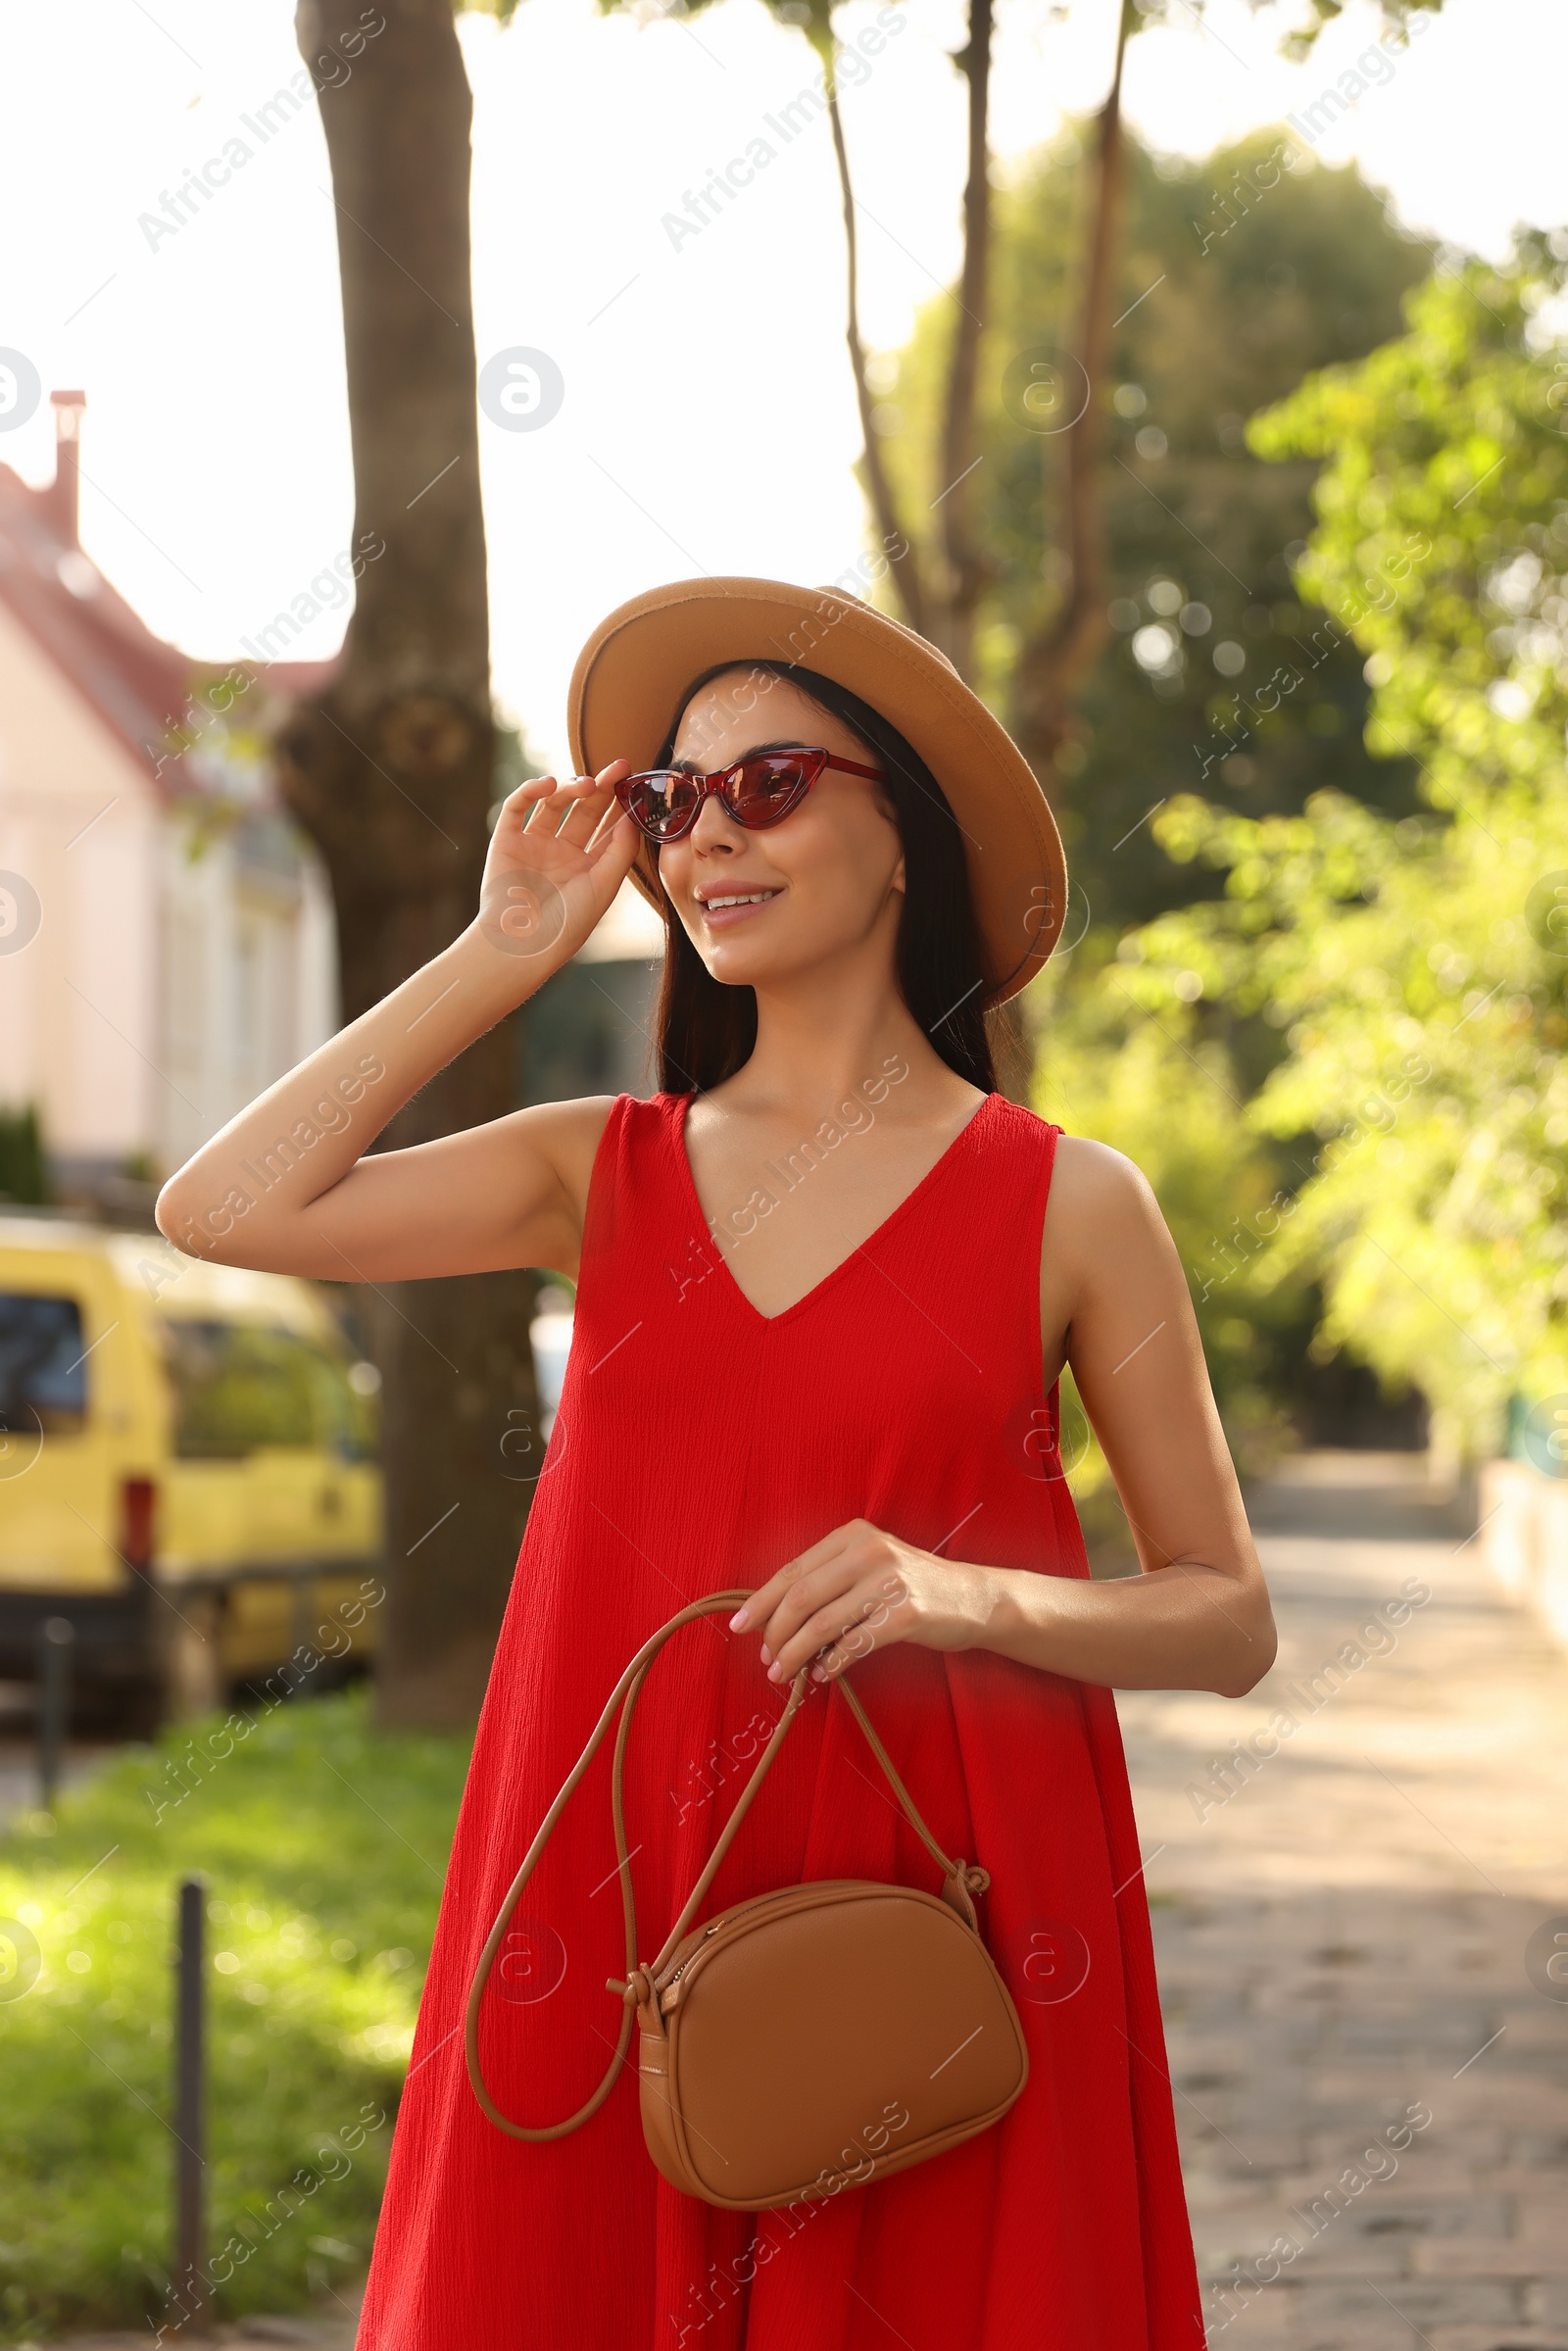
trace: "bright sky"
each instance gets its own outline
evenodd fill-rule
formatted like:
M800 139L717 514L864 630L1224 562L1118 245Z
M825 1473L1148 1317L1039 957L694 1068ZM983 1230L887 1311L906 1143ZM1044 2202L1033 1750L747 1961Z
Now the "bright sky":
M474 254L479 361L518 346L547 353L564 384L560 412L538 431L481 424L497 691L542 756L564 762L564 690L579 644L607 610L646 585L708 570L829 581L855 563L862 547L856 416L842 341L842 232L828 132L820 119L785 142L767 122L815 77L806 41L751 0L719 0L695 19L600 15L594 0L523 0L512 28L466 19L463 35L475 95ZM229 657L349 544L352 507L332 216L319 122L308 108L261 146L240 124L298 70L290 0L10 0L0 11L0 153L9 228L0 343L29 357L44 385L85 385L83 542L155 629L203 657ZM1568 12L1558 0L1448 0L1445 11L1317 150L1333 162L1355 154L1412 226L1499 253L1512 223L1568 220L1568 143L1561 137L1560 93L1568 84ZM957 269L962 86L947 56L963 35L958 0L847 0L838 21L850 42L880 23L888 37L844 108L862 208L863 309L869 341L891 348ZM1137 37L1126 69L1129 118L1154 145L1193 156L1310 103L1377 35L1376 8L1355 0L1300 69L1276 55L1290 7L1170 0L1171 25ZM1103 93L1116 0L1000 0L994 128L999 157L1022 156ZM258 151L196 218L151 246L138 219L237 133ZM663 217L760 135L775 157L718 219L674 242ZM0 436L0 457L36 481L53 466L47 397L28 424ZM342 635L337 612L291 651L328 655Z

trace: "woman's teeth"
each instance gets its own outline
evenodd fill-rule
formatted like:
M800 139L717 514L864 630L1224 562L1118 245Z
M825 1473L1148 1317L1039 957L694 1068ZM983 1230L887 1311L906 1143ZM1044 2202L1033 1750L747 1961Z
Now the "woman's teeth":
M772 889L749 894L712 897L704 902L706 911L735 906L764 903L779 893Z

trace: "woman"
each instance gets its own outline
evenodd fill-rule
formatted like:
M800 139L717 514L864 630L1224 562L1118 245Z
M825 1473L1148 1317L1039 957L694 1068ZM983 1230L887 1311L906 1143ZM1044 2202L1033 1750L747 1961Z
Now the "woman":
M996 1092L984 1014L1041 966L1060 924L1066 878L1046 800L1006 735L925 641L851 598L734 578L659 589L611 614L578 661L569 709L577 780L527 782L504 804L470 929L228 1126L165 1188L159 1222L183 1247L253 1266L384 1282L534 1265L577 1280L574 1345L476 1739L408 2081L359 2341L366 2351L488 2351L568 2343L585 2351L1164 2351L1202 2343L1136 1838L1110 1688L1251 1689L1275 1652L1269 1607L1212 1401L1182 1268L1146 1183L1118 1153L1058 1132ZM469 2091L461 2030L469 1978L515 1869L627 1659L686 1600L735 1586L755 1593L733 1621L700 1620L662 1651L637 1711L627 1823L646 1957L663 1940L796 1672L820 1678L710 1892L710 1909L799 1880L857 1876L927 1886L936 1875L828 1686L845 1669L940 1843L990 1871L981 1924L1026 2027L1029 2083L1001 2124L920 2166L784 2214L723 2211L676 2192L647 2161L630 2079L573 2134L542 2145L502 2136ZM413 1150L363 1155L398 1106L580 947L629 872L664 911L668 943L659 1030L662 1093L544 1105ZM583 2104L615 2043L619 1908L602 1754L532 1878L480 2021L488 2087L505 2114L545 2126ZM1055 1380L1067 1362L1115 1476L1146 1573L1093 1585L1056 1450ZM369 1073L352 1112L264 1194L245 1172L345 1073Z

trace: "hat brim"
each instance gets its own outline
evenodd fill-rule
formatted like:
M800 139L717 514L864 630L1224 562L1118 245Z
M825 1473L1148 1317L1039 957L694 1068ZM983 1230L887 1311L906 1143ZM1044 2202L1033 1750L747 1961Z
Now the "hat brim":
M584 775L624 758L636 771L652 765L677 713L678 697L693 679L721 664L769 661L796 663L847 687L900 730L939 782L962 833L970 891L988 968L987 1003L1002 1003L1021 990L1044 964L1059 935L1066 908L1067 871L1057 828L1039 781L1000 722L927 640L851 595L749 577L716 577L671 583L646 592L617 608L594 631L576 661L567 698L571 756ZM632 870L637 885L657 907L665 903L658 884L656 853L646 843Z

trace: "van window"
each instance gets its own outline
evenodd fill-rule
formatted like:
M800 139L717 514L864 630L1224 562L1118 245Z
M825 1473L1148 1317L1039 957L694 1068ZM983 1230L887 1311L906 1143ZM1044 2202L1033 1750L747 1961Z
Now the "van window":
M239 1459L264 1446L324 1447L349 1460L374 1457L374 1419L368 1400L351 1387L345 1365L318 1344L283 1328L171 1316L162 1325L164 1359L171 1382L174 1410L174 1452L181 1458Z
M80 1431L86 1414L85 1345L78 1302L70 1297L0 1291L0 1431L56 1434Z

